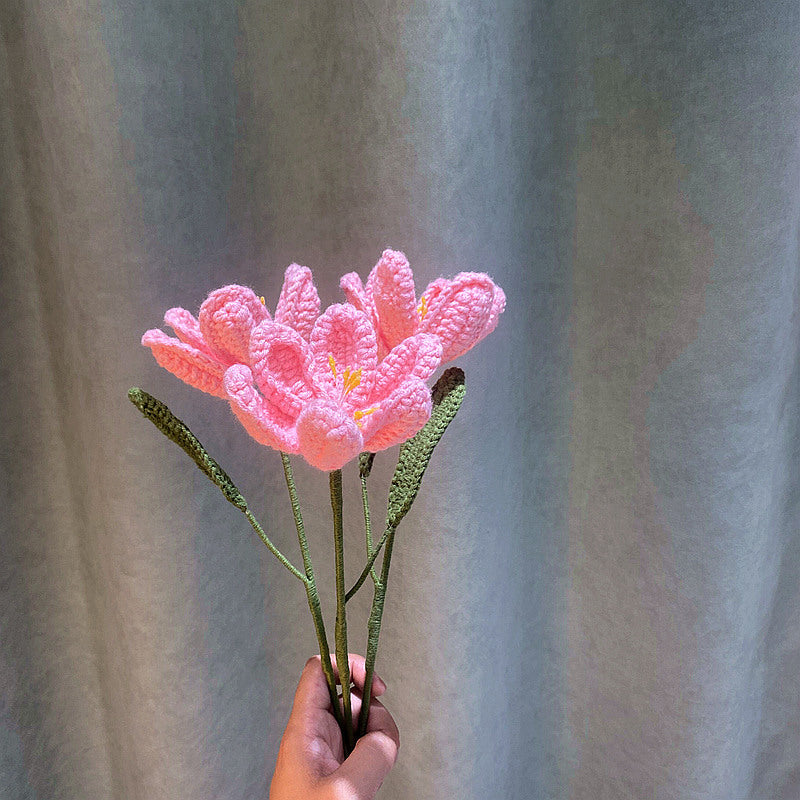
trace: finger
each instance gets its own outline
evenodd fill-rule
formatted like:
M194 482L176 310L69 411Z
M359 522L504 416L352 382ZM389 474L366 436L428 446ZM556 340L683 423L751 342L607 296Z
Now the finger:
M393 740L397 749L399 749L400 743L400 737L399 730L394 719L388 709L379 700L372 700L370 703L368 720L367 721L367 734L372 733L383 733Z
M384 733L394 740L399 750L400 741L399 730L390 712L380 701L373 698L370 703L369 715L367 723L367 733L376 732ZM362 693L355 688L351 696L354 730L360 715L362 701Z
M398 750L398 742L383 731L371 731L357 741L353 751L331 777L336 783L343 782L348 786L354 797L365 800L370 800L374 797L386 776L396 761Z
M322 670L320 656L316 655L307 661L302 672L294 698L293 708L290 717L290 722L296 717L304 717L310 712L329 712L331 708L331 700L329 690Z
M349 653L348 655L349 667L351 680L357 688L363 690L366 678L366 670L365 661L363 657L357 654ZM372 691L372 697L379 697L386 691L386 684L377 674L373 674ZM341 682L340 681L335 655L331 656L334 672L337 682Z

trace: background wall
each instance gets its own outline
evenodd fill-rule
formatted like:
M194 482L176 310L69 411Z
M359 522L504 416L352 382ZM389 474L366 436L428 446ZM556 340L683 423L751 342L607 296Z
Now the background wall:
M138 339L173 305L196 310L208 291L231 281L251 285L273 305L291 260L313 268L324 306L341 300L337 277L355 268L364 278L386 245L407 252L420 290L437 275L486 270L505 289L509 303L496 332L458 362L467 374L468 398L433 458L420 498L398 533L378 663L403 740L399 760L380 793L389 798L789 800L800 795L800 537L798 260L800 12L794 2L395 2L295 4L229 0L172 2L8 0L0 8L0 302L3 393L0 423L0 796L11 798L264 798L299 671L316 646L302 591L207 480L127 402L126 390L138 384L167 402L224 465L281 546L296 552L279 456L250 440L223 403L193 390L158 368ZM296 459L296 475L315 560L332 563L327 480ZM355 579L362 554L356 470L346 468L348 574ZM354 601L351 649L364 652L368 591ZM377 510L391 475L395 453L376 460ZM333 574L319 567L322 598L332 610Z

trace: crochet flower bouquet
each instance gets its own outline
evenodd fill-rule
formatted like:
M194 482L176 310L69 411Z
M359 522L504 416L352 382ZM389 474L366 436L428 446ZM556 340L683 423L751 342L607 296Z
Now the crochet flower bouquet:
M366 730L373 674L395 531L414 501L433 450L456 413L464 396L464 373L455 366L445 370L431 391L425 383L439 367L463 354L494 329L505 306L504 292L485 274L464 272L451 279L435 279L417 299L411 267L402 253L386 249L363 285L356 272L342 276L340 283L348 301L320 312L320 300L308 267L289 265L273 318L263 300L246 287L231 284L211 292L196 317L180 307L167 310L164 320L178 334L176 339L155 328L142 337L159 364L190 385L227 401L247 432L260 443L280 452L303 561L303 570L296 568L268 537L231 480L190 431L165 405L137 387L128 391L131 402L167 436L184 449L231 503L241 510L266 546L305 587L335 718L341 727L345 757ZM309 464L329 474L335 546L336 605L335 652L343 695L339 698L308 544L288 454L301 454ZM366 537L366 561L358 581L345 592L342 504L342 466L358 456ZM370 576L374 584L374 597L368 624L365 690L357 726L352 720L345 605ZM377 543L373 538L367 485L375 453L402 444L389 491L385 527ZM374 562L383 551L379 576Z

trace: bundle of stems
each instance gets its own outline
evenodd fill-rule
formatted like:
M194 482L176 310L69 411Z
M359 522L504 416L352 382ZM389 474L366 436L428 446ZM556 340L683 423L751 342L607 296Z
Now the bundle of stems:
M334 537L336 602L335 635L335 658L343 694L339 698L316 580L289 456L281 452L281 457L303 563L302 572L276 547L252 513L245 500L228 475L209 454L185 424L173 414L165 404L138 388L129 389L128 397L150 421L186 452L232 504L242 511L259 537L275 556L304 586L319 646L322 667L330 694L332 710L341 730L345 757L352 751L356 741L366 733L374 671L395 534L400 523L414 502L433 451L463 401L465 388L463 371L453 366L443 373L432 390L432 414L426 425L412 438L401 445L398 462L390 485L384 531L378 542L374 542L369 502L368 481L375 457L375 453L362 453L358 460L364 519L367 559L359 577L350 589L345 592L342 470L329 472ZM359 718L355 725L352 716L347 631L346 605L369 577L373 583L373 601L368 621L365 686ZM379 576L374 564L382 552L383 553Z

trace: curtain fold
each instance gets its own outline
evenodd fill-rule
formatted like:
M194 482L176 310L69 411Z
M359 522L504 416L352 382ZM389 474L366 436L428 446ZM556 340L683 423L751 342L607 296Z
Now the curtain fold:
M279 455L249 439L224 402L194 391L158 367L138 340L174 305L196 311L208 291L229 282L252 286L273 309L289 262L311 266L324 305L342 301L338 276L355 269L364 279L385 246L407 253L419 290L436 277L468 270L489 272L509 299L495 332L456 363L466 371L467 399L434 455L418 500L397 534L377 667L402 736L401 755L378 797L547 799L790 800L800 795L800 438L799 139L800 11L795 3L509 2L283 4L258 0L158 3L12 0L0 6L0 354L4 381L0 423L0 796L11 798L264 798L301 667L316 648L303 591L193 464L140 417L125 395L136 384L168 403L229 472L279 547L300 563ZM327 478L296 458L295 474L330 632L333 628L333 551ZM357 577L365 554L354 464L344 468L347 584ZM351 602L351 650L365 651L369 586ZM397 458L395 450L378 454L372 474L376 519Z

